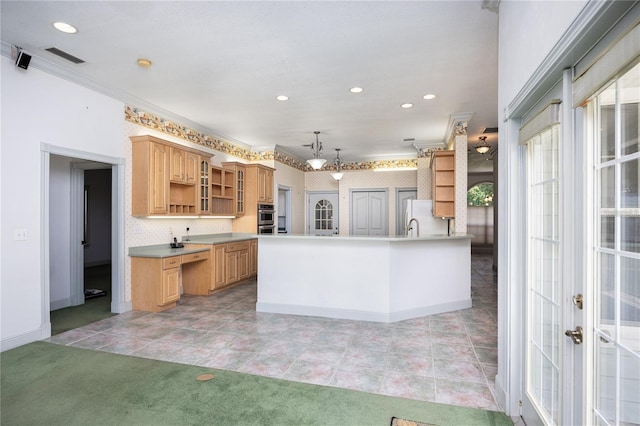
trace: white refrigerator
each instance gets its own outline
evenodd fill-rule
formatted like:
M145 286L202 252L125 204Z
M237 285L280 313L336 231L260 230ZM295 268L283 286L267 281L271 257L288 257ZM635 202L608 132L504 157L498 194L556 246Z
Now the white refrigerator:
M407 200L405 220L405 229L411 218L415 218L418 222L419 226L419 236L436 235L448 234L448 220L434 217L432 211L432 200ZM415 238L417 235L418 227L413 223L408 235Z

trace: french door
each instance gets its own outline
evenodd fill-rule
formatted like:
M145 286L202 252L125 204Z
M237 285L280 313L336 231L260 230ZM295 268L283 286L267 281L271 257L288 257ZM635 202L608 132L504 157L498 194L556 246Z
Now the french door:
M640 133L640 62L592 99L588 109L594 123L593 180L595 184L593 218L593 247L591 255L593 266L593 324L590 334L593 364L591 381L593 386L592 414L596 424L609 425L640 424L640 176L640 154L638 137Z
M558 114L522 141L526 146L527 181L526 222L526 286L525 296L523 417L528 424L578 424L621 425L640 424L640 152L638 138L640 131L640 63L596 93L578 110L556 107ZM575 129L576 137L571 138L573 125L571 115L575 112L581 119Z
M525 394L523 398L523 416L528 425L541 423L555 425L563 424L563 410L573 391L564 394L563 387L575 354L575 345L583 343L577 334L570 344L563 339L562 331L565 324L581 321L573 313L573 307L565 295L574 285L566 279L571 275L574 253L569 253L566 244L571 230L565 230L561 224L571 226L561 206L563 196L571 192L562 170L568 160L561 155L567 150L562 150L561 127L559 120L555 119L550 125L525 141L527 156L527 198L526 277L525 308L526 312L525 333ZM551 105L549 109L559 112L559 105Z

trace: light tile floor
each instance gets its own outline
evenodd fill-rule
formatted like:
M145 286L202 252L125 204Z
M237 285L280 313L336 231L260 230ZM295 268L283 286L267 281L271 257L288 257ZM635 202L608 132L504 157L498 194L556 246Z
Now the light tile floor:
M392 324L263 313L256 313L256 280L250 281L207 297L183 296L176 308L161 313L129 312L54 336L48 340L58 344L253 374L295 381L353 389L374 393L463 406L500 410L494 397L494 378L497 372L497 280L492 268L492 257L488 255L473 255L471 265L473 308L418 318Z

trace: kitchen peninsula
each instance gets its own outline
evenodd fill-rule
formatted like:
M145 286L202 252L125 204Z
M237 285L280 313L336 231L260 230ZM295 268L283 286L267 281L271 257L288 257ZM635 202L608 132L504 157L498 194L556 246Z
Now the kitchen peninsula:
M258 296L256 310L262 312L292 314L384 322L392 322L471 307L470 276L470 249L471 235L433 235L418 237L383 237L286 235L259 236L260 254L258 261Z

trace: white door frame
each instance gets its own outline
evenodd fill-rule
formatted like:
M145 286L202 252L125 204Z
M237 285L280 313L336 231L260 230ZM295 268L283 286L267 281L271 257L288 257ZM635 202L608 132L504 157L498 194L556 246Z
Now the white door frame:
M285 222L285 226L288 233L292 233L291 220L292 220L291 197L291 187L286 186L278 184L277 186L278 196L276 199L278 200L278 204L276 207L276 212L282 212L282 206L279 205L279 196L280 191L284 191L285 204L284 208ZM278 228L278 223L276 223L276 231Z
M124 230L125 222L124 218L125 194L125 159L41 143L41 227L42 231L41 246L41 316L42 320L41 329L42 338L51 337L50 308L50 229L49 225L50 215L50 155L58 155L81 160L103 163L111 165L112 171L112 263L111 267L112 281L112 295L111 312L120 313L130 310L130 304L126 303L125 282L125 243ZM80 245L77 251L72 249L71 263L76 269L79 259L78 252L82 254Z

